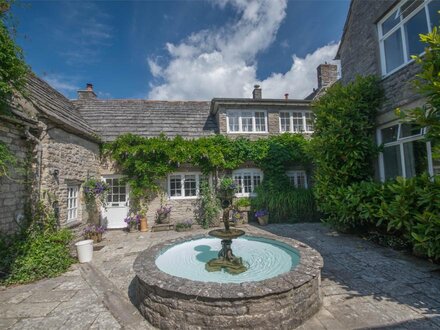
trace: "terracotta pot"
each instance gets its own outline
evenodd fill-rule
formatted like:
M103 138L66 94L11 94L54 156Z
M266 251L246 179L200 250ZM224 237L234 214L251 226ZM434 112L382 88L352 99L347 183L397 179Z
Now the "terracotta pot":
M269 216L267 214L266 216L258 217L258 221L261 226L264 226L268 224L268 220Z
M146 217L142 217L140 220L140 231L143 232L147 232L148 230L148 226L147 219Z

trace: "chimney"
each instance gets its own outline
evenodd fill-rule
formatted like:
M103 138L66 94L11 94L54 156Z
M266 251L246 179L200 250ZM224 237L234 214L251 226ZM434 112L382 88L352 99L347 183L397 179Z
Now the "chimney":
M93 84L89 83L86 84L86 89L84 90L79 90L77 91L78 99L82 100L89 99L96 99L97 97L97 96L93 90Z
M289 94L287 93L284 94L285 100L288 100Z
M253 96L254 101L256 99L262 99L262 91L260 87L260 85L254 85L254 89L252 94Z
M328 64L326 61L325 64L322 64L317 67L317 69L318 89L324 88L330 85L336 81L337 81L337 65L332 64Z

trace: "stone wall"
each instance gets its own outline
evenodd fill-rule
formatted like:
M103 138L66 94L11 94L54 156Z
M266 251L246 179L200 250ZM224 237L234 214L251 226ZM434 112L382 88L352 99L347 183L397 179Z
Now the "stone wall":
M353 81L357 75L371 75L382 76L378 35L377 28L377 23L383 15L390 10L395 2L394 0L374 1L370 1L354 0L351 5L351 13L345 28L343 42L340 47L339 53L341 62L342 80L345 83ZM420 98L414 90L412 82L416 74L420 71L418 65L413 62L403 67L399 70L392 74L383 78L381 82L385 92L386 101L383 104L380 113L393 112L395 108L403 106ZM378 124L383 124L380 118Z
M59 209L59 222L62 227L73 227L90 222L98 222L98 214L88 214L83 194L82 183L91 177L96 177L99 173L99 145L95 143L56 127L47 126L40 137L42 142L43 149L42 156L42 181L40 189L41 196L52 206L54 201L58 201ZM79 203L77 220L67 223L67 189L69 185L75 186L79 186Z
M18 120L9 119L3 116L0 120L0 140L6 144L19 163L18 167L11 168L7 178L6 176L0 176L0 232L5 233L12 233L18 229L17 221L23 219L25 212L25 205L30 195L30 190L27 186L27 182L32 179L28 177L27 159L29 155L31 144L27 142L24 133L24 127L20 124Z

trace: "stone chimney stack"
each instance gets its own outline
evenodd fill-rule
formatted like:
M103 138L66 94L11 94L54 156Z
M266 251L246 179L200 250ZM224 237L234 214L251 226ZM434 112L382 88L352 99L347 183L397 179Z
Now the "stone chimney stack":
M289 94L287 93L284 94L285 100L288 100L289 98Z
M254 85L254 89L252 95L253 95L253 99L262 99L262 88L261 90L260 85Z
M82 100L87 99L96 99L97 97L97 96L93 90L93 84L89 83L86 84L86 89L84 90L79 90L77 91L78 99Z
M332 64L328 64L326 61L325 64L322 64L317 67L317 69L318 89L320 89L328 86L337 81L337 65Z

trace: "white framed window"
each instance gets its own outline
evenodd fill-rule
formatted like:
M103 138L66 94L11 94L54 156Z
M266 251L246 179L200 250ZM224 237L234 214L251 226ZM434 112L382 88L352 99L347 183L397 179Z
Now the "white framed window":
M198 172L187 172L183 173L173 173L168 176L168 194L171 199L186 199L197 198L199 195L200 185L201 181L209 179L207 177L203 176Z
M293 171L289 171L285 174L288 176L289 180L289 181L294 187L299 188L308 188L307 177L306 172L303 170L297 170Z
M69 222L74 221L78 219L78 194L79 188L78 184L73 186L68 186L67 189L67 222Z
M255 188L259 186L263 179L263 172L259 169L242 169L234 170L232 174L233 179L237 185L237 190L236 197L247 197L255 195Z
M384 76L391 74L412 61L411 55L421 55L424 51L424 45L420 40L419 34L425 34L431 31L432 27L440 24L438 11L440 10L440 0L415 0L411 1L403 0L379 22L377 26L378 30L380 47L382 74Z
M409 178L416 176L426 171L432 176L433 170L430 142L425 142L423 134L425 130L409 123L392 123L377 129L377 139L379 145L383 144L383 150L379 156L379 168L381 181L393 179L399 176Z
M268 133L267 116L267 112L264 110L228 110L226 118L227 118L227 133Z
M280 132L305 133L312 133L314 130L314 117L312 111L282 111L279 113L280 123Z
M116 177L111 177L105 178L105 182L108 184L109 188L107 195L107 200L108 206L112 207L127 206L128 202L128 196L127 185L124 181L122 177L118 177L114 176Z

